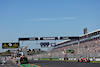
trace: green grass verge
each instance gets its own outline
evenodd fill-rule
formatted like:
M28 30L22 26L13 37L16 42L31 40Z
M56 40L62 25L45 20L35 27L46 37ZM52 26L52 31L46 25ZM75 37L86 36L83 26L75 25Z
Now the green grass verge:
M100 61L91 61L89 62L96 63L100 63Z
M64 61L76 62L78 61L76 60L66 60Z
M52 58L53 61L68 61L73 62L77 62L77 60L59 60L59 58ZM39 60L51 60L48 58L42 58Z
M52 58L53 61L66 61L73 62L77 62L77 60L59 60L59 58ZM92 63L100 63L100 61L89 61ZM48 58L42 58L39 60L51 60Z
M51 60L48 58L42 58L39 60ZM59 60L59 58L52 58L52 60Z

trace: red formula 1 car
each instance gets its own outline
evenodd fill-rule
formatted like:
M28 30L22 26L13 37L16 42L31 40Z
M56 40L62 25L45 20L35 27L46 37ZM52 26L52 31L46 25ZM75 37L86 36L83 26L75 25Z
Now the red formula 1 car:
M90 60L89 59L81 58L83 59L78 59L77 62L90 62Z

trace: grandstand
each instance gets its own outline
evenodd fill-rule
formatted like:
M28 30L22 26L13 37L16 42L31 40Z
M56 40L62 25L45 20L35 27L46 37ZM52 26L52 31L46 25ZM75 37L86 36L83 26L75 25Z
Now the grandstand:
M54 48L48 52L43 53L39 54L39 57L42 58L50 58L48 57L52 56L52 58L56 58L65 57L66 56L68 58L75 58L79 57L92 58L100 58L100 29L89 33L84 34L80 36L79 37L79 42L80 42L78 47L78 40L70 40L70 39L66 41L56 44ZM74 53L64 53L63 49L64 50L65 49L70 50L74 50ZM34 55L34 57L35 59L37 55ZM52 55L47 54L49 53Z

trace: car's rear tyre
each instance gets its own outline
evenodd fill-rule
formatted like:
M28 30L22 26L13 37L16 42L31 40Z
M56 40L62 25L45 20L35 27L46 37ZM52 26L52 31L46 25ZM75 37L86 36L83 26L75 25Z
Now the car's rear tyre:
M87 62L90 62L90 60L87 60Z
M77 62L80 62L78 58Z

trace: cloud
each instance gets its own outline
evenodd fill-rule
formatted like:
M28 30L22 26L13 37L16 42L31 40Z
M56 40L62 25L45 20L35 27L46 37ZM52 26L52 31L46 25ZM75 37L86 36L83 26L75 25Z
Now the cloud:
M49 19L51 18L47 19L49 18L44 18L36 19L32 19L32 21L41 21L52 20L64 20L75 19L75 17L66 17L64 18L55 18Z

